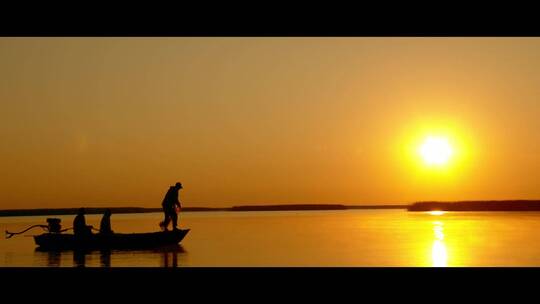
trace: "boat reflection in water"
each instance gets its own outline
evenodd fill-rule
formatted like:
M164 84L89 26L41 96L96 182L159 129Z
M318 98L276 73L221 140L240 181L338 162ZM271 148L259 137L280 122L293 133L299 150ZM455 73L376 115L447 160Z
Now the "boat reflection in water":
M86 255L88 252L78 250L74 250L76 251L73 251L73 265L77 267L85 267L86 265Z
M49 251L51 252L47 252L47 266L52 267L60 267L61 263L61 257L62 255L60 251Z
M182 247L181 245L175 245L171 246L165 247L156 250L161 253L162 259L161 267L178 267L178 254L181 253L185 253L185 251Z
M62 266L62 259L64 251L60 250L48 251L50 250L42 250L40 247L36 248L34 252L34 256L38 259L44 261L46 261L45 265L49 267L58 267ZM80 259L80 256L77 256L78 259ZM75 255L74 258L75 260Z
M178 267L179 255L185 254L186 252L181 245L174 245L148 250L101 250L97 251L79 250L43 250L38 247L35 251L35 254L46 260L47 267L58 267L62 266L62 256L69 258L72 254L72 267L112 267L114 263L111 263L111 257L115 257L116 261L123 261L122 265L115 265L123 267L138 266L136 265L126 265L125 259L137 260L140 258L147 260L154 260L158 267ZM99 264L95 263L97 257L99 257Z
M103 267L111 267L111 250L106 250L106 249L100 251L100 266Z

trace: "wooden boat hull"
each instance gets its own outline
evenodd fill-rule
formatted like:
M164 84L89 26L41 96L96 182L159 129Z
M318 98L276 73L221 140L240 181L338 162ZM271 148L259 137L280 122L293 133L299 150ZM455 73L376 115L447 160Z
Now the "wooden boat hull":
M65 234L45 233L34 237L35 242L41 250L60 250L83 249L134 249L153 248L179 244L189 231L190 229L170 231L163 232L143 233L136 233L128 234L116 233L109 235L93 234L86 237L77 237L73 234Z

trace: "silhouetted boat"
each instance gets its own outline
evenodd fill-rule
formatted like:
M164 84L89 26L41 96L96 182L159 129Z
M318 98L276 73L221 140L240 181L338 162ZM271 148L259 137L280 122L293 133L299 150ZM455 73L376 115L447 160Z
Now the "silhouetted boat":
M86 237L77 237L73 234L49 233L45 233L40 235L34 236L35 243L43 250L74 249L132 249L153 248L177 244L181 242L190 229L172 231L147 233L134 233L128 234L116 233L108 235L97 234L93 234Z

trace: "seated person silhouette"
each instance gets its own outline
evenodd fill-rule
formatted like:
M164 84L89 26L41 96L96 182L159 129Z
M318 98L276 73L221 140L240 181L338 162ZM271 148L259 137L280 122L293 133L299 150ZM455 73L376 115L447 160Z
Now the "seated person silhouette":
M93 226L90 226L86 225L85 216L85 210L84 208L80 208L77 216L75 217L73 225L74 232L75 236L80 237L86 237L92 234L91 230Z
M106 209L100 223L100 234L112 234L114 233L111 228L111 224L110 219L111 213L110 209Z

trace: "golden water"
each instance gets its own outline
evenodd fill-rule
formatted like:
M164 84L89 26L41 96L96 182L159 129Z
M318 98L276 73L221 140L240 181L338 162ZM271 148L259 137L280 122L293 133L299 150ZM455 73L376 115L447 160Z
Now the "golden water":
M479 212L413 213L402 210L346 210L342 211L229 212L187 212L180 215L180 228L192 229L178 248L130 251L95 252L76 254L70 251L60 252L38 252L31 236L40 233L39 229L9 239L1 238L0 243L0 267L45 267L50 266L71 267L75 266L98 267L102 266L121 267L252 266L497 266L540 266L540 212ZM144 214L112 214L113 231L125 233L158 231L161 213ZM0 218L0 229L12 231L21 230L32 224L45 223L46 216ZM99 227L100 215L88 215L86 223ZM54 216L62 219L63 227L70 227L74 216Z

